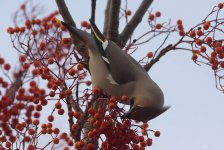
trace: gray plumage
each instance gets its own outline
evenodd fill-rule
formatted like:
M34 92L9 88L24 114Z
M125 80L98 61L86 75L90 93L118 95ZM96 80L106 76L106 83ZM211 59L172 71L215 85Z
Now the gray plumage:
M130 105L130 110L120 118L127 119L132 119L145 122L152 119L156 117L168 109L170 107L163 107L164 101L164 96L162 91L156 83L152 80L148 74L144 69L138 62L125 52L116 44L112 41L108 40L100 33L98 29L94 23L90 21L91 22L91 26L95 36L92 35L84 31L80 30L68 25L63 22L62 23L68 30L88 46L90 59L89 62L89 66L92 78L93 86L98 87L102 89L109 94L110 94L119 98L124 95L125 95L130 99L125 103Z

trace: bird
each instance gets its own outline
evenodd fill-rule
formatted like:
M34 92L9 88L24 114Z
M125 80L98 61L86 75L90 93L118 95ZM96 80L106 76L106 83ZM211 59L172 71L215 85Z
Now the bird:
M119 98L124 95L128 97L128 99L124 104L130 105L130 109L125 113L121 116L120 115L121 119L130 119L135 120L139 122L146 122L155 118L170 108L169 106L164 106L164 95L160 87L152 80L147 72L135 59L120 48L117 44L112 41L107 39L100 31L94 22L90 19L90 24L93 35L87 32L77 28L62 21L58 20L61 24L65 26L69 32L78 38L81 42L87 46L89 54L89 67L92 79L93 87L97 87L101 89L107 93L111 95Z

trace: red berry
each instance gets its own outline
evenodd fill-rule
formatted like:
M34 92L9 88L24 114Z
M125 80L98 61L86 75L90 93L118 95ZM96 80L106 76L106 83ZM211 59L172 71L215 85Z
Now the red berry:
M126 16L130 16L132 14L131 10L126 10L125 13Z
M160 135L160 131L155 131L154 134L155 137L159 137Z
M21 55L19 58L19 61L22 63L26 61L26 56L25 55Z
M219 3L218 6L219 9L222 9L223 7L223 3Z
M155 14L156 17L160 17L161 16L161 12L159 11L158 10Z
M81 23L80 23L82 27L87 27L88 26L88 22L86 21L81 21Z
M153 52L148 52L147 55L148 58L152 58L153 56Z

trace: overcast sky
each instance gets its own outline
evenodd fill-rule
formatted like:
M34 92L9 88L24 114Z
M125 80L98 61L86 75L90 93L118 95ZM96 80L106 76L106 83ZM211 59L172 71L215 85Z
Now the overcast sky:
M166 104L171 106L171 109L159 117L149 122L150 128L154 130L161 130L161 137L155 138L153 146L149 149L154 150L224 150L224 116L223 118L224 110L224 96L222 93L215 89L215 85L213 73L208 67L195 65L191 60L191 54L186 52L171 52L163 58L154 66L150 72L150 75L155 82L161 87L164 92ZM155 0L151 8L162 12L163 20L167 20L171 18L174 24L178 18L183 19L186 29L188 29L201 21L219 1L217 0L172 0L168 1L160 0ZM12 49L9 37L6 32L7 27L12 25L12 13L16 10L24 0L1 0L0 12L1 16L0 31L0 55L6 58L8 61L16 63L17 52ZM86 20L89 18L90 8L89 0L81 0L77 1L71 0L67 0L68 5L72 15L75 20L78 24L82 20ZM96 22L101 30L103 23L103 13L105 4L105 0L98 0ZM45 14L53 11L57 9L54 1L46 0L35 0L35 3L38 3L44 6ZM141 47L140 51L144 54L153 48L153 43ZM138 5L140 0L130 0L129 7L133 11ZM144 33L147 25L145 18L141 27L136 31ZM178 36L170 40L174 42L178 40Z

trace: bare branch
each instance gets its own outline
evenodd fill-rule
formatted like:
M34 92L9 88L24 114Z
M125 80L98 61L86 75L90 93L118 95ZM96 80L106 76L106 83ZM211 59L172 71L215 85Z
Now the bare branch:
M109 23L108 34L108 38L116 43L118 43L119 27L119 14L120 10L121 0L113 0L113 2L112 0L110 5L109 19Z
M109 26L108 28L109 24L109 15L111 3L111 0L107 0L107 3L105 11L104 24L103 34L107 37L108 37L107 33L108 35L108 30Z
M91 0L91 19L94 23L95 21L95 16L96 4L96 0Z
M168 52L176 48L174 47L176 46L174 46L171 44L161 50L158 55L154 58L147 64L144 66L145 70L148 72L155 63L159 61L162 56L163 56Z
M141 21L144 15L147 11L150 5L152 4L153 0L143 0L141 4L137 10L136 11L132 18L129 22L125 27L124 29L119 36L120 44L118 44L122 47L124 47L127 41L133 33L136 28Z
M68 24L73 25L71 26L76 26L76 25L67 7L64 0L56 0L57 5L60 13L63 18L64 21Z
M88 55L88 50L85 45L84 45L80 42L78 38L74 37L76 36L70 33L70 35L72 39L74 46L75 44L78 52L82 57L84 59L83 63L86 69L89 70L88 63L89 56ZM76 25L64 1L65 0L55 0L57 4L59 11L62 16L64 21L66 21L64 22L73 26L77 26Z

